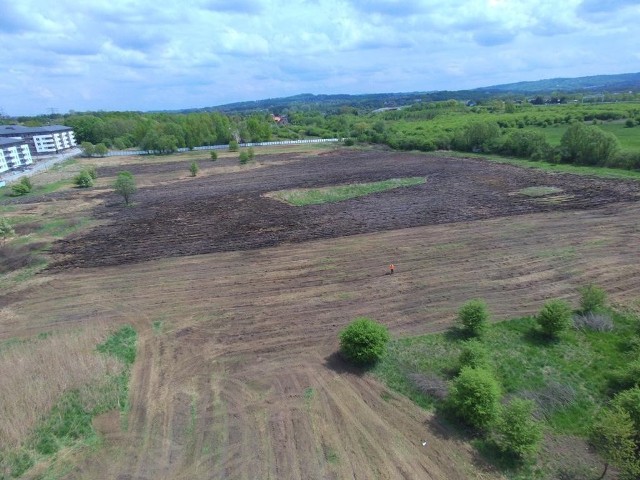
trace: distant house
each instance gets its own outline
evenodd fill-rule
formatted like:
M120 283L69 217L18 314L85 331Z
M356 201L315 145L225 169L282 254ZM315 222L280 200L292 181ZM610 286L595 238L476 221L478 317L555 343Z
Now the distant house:
M288 117L284 115L283 116L279 116L272 114L271 113L271 117L273 121L279 125L288 125Z
M26 165L32 164L33 162L29 146L25 141L19 138L0 138L0 173Z
M59 125L54 125L38 127L27 127L20 125L0 125L0 138L7 138L20 139L24 141L35 155L39 155L54 154L74 147L77 145L74 133L71 127Z

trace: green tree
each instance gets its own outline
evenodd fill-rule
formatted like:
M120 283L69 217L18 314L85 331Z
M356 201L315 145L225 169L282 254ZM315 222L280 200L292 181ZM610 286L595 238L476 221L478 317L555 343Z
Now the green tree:
M108 149L106 145L103 143L99 143L95 145L95 151L94 151L97 156L103 157L108 153Z
M613 398L612 405L614 408L618 408L628 413L634 425L635 439L640 448L640 387L636 386L634 387L620 392Z
M448 402L451 412L466 423L480 430L486 429L495 421L499 414L501 391L499 384L490 371L483 369L476 369L468 367L464 367L452 383L449 393Z
M491 151L493 147L493 143L500 137L500 129L497 123L489 121L472 121L457 131L452 142L454 149L464 151Z
M121 195L125 201L125 205L129 205L131 196L136 192L136 186L134 177L131 173L127 171L122 171L124 172L119 172L115 182L114 187L115 192Z
M218 155L216 151L214 150L213 149L210 153L210 156L212 161L216 161L218 159Z
M485 331L488 324L489 316L486 304L482 299L472 299L465 303L458 311L458 321L462 330L467 334L473 336L480 336Z
M366 317L358 317L351 322L347 327L340 332L340 348L342 353L349 359L355 363L363 365L374 363L384 355L389 338L387 327L372 320Z
M234 140L231 140L229 143L229 151L234 152L238 151L239 148L238 141Z
M239 160L240 164L244 165L245 164L249 161L249 156L248 152L243 150L240 154L239 156Z
M255 152L253 148L254 147L249 147L247 151L248 157L249 160L253 160L255 157Z
M3 244L5 243L7 239L15 234L13 227L7 218L1 216L0 221L0 238Z
M471 339L466 341L462 344L462 348L459 359L460 368L466 367L475 368L482 368L489 369L490 361L489 353L484 344L477 339Z
M562 156L563 160L572 163L584 165L604 165L617 154L620 148L618 139L611 132L606 132L595 126L587 126L581 123L573 123L563 135L561 140Z
M580 289L581 299L580 306L581 304L581 312L586 313L593 312L604 308L606 301L606 294L604 290L594 285L590 284Z
M83 156L88 157L92 157L95 153L95 147L92 143L88 142L82 142L80 146L81 146Z
M569 328L572 322L572 311L570 307L565 301L558 299L547 301L537 316L536 319L540 327L543 334L549 337L556 337Z
M93 180L96 180L97 178L97 170L95 166L90 166L86 168L86 170L87 172Z
M542 429L540 424L533 419L532 414L534 407L534 403L529 400L515 398L507 405L502 408L493 429L493 440L499 449L504 453L522 460L532 459L538 452L542 438Z
M634 440L635 435L633 422L630 416L626 411L615 407L610 409L605 409L601 411L594 422L590 434L591 443L605 461L604 471L598 480L604 479L610 464L620 469L621 473L621 478L636 479L640 476L640 465L636 453L636 444Z
M195 162L192 162L189 169L192 177L196 177L199 170L198 164L194 161Z
M93 186L93 179L89 172L84 170L74 177L74 184L80 188L88 188Z

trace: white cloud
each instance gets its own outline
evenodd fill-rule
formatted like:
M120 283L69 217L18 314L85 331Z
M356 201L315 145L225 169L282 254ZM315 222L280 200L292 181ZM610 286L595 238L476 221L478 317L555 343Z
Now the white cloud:
M1 108L12 114L36 114L52 106L62 111L96 109L162 109L200 106L301 93L345 93L455 89L550 77L640 71L640 37L634 34L640 19L640 8L635 0L563 0L425 0L410 2L395 0L235 0L187 0L179 3L160 0L94 0L80 3L75 0L58 0L54 9L46 0L0 0L0 38ZM56 105L43 105L43 98Z

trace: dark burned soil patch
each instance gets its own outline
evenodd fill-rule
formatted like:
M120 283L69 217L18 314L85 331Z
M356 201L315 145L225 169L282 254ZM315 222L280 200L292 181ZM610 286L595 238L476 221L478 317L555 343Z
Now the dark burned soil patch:
M475 160L377 151L337 150L321 156L313 156L292 162L275 162L256 169L184 180L167 187L143 188L135 195L133 208L123 208L114 195L94 211L95 217L111 221L80 236L55 243L53 253L60 255L56 268L125 264L164 257L258 248L280 244L433 224L458 222L543 211L592 208L616 202L637 200L640 189L636 182L597 179L565 174L556 174ZM283 189L318 187L356 182L369 182L410 176L426 176L427 182L423 185L398 189L333 204L293 207L263 196L266 192ZM564 202L545 204L512 193L530 186L554 186L562 189L568 199ZM175 168L177 174L184 168L179 164L160 164L157 168Z

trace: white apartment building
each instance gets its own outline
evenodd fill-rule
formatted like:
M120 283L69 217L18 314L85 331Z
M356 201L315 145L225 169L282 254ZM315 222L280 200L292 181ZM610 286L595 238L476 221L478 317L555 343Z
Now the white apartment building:
M33 162L29 146L25 141L19 138L0 138L0 173L26 165L32 164Z
M38 127L27 127L19 125L0 125L0 138L21 138L30 147L32 152L36 155L54 154L76 146L77 145L73 129L70 127L59 125L54 125Z

